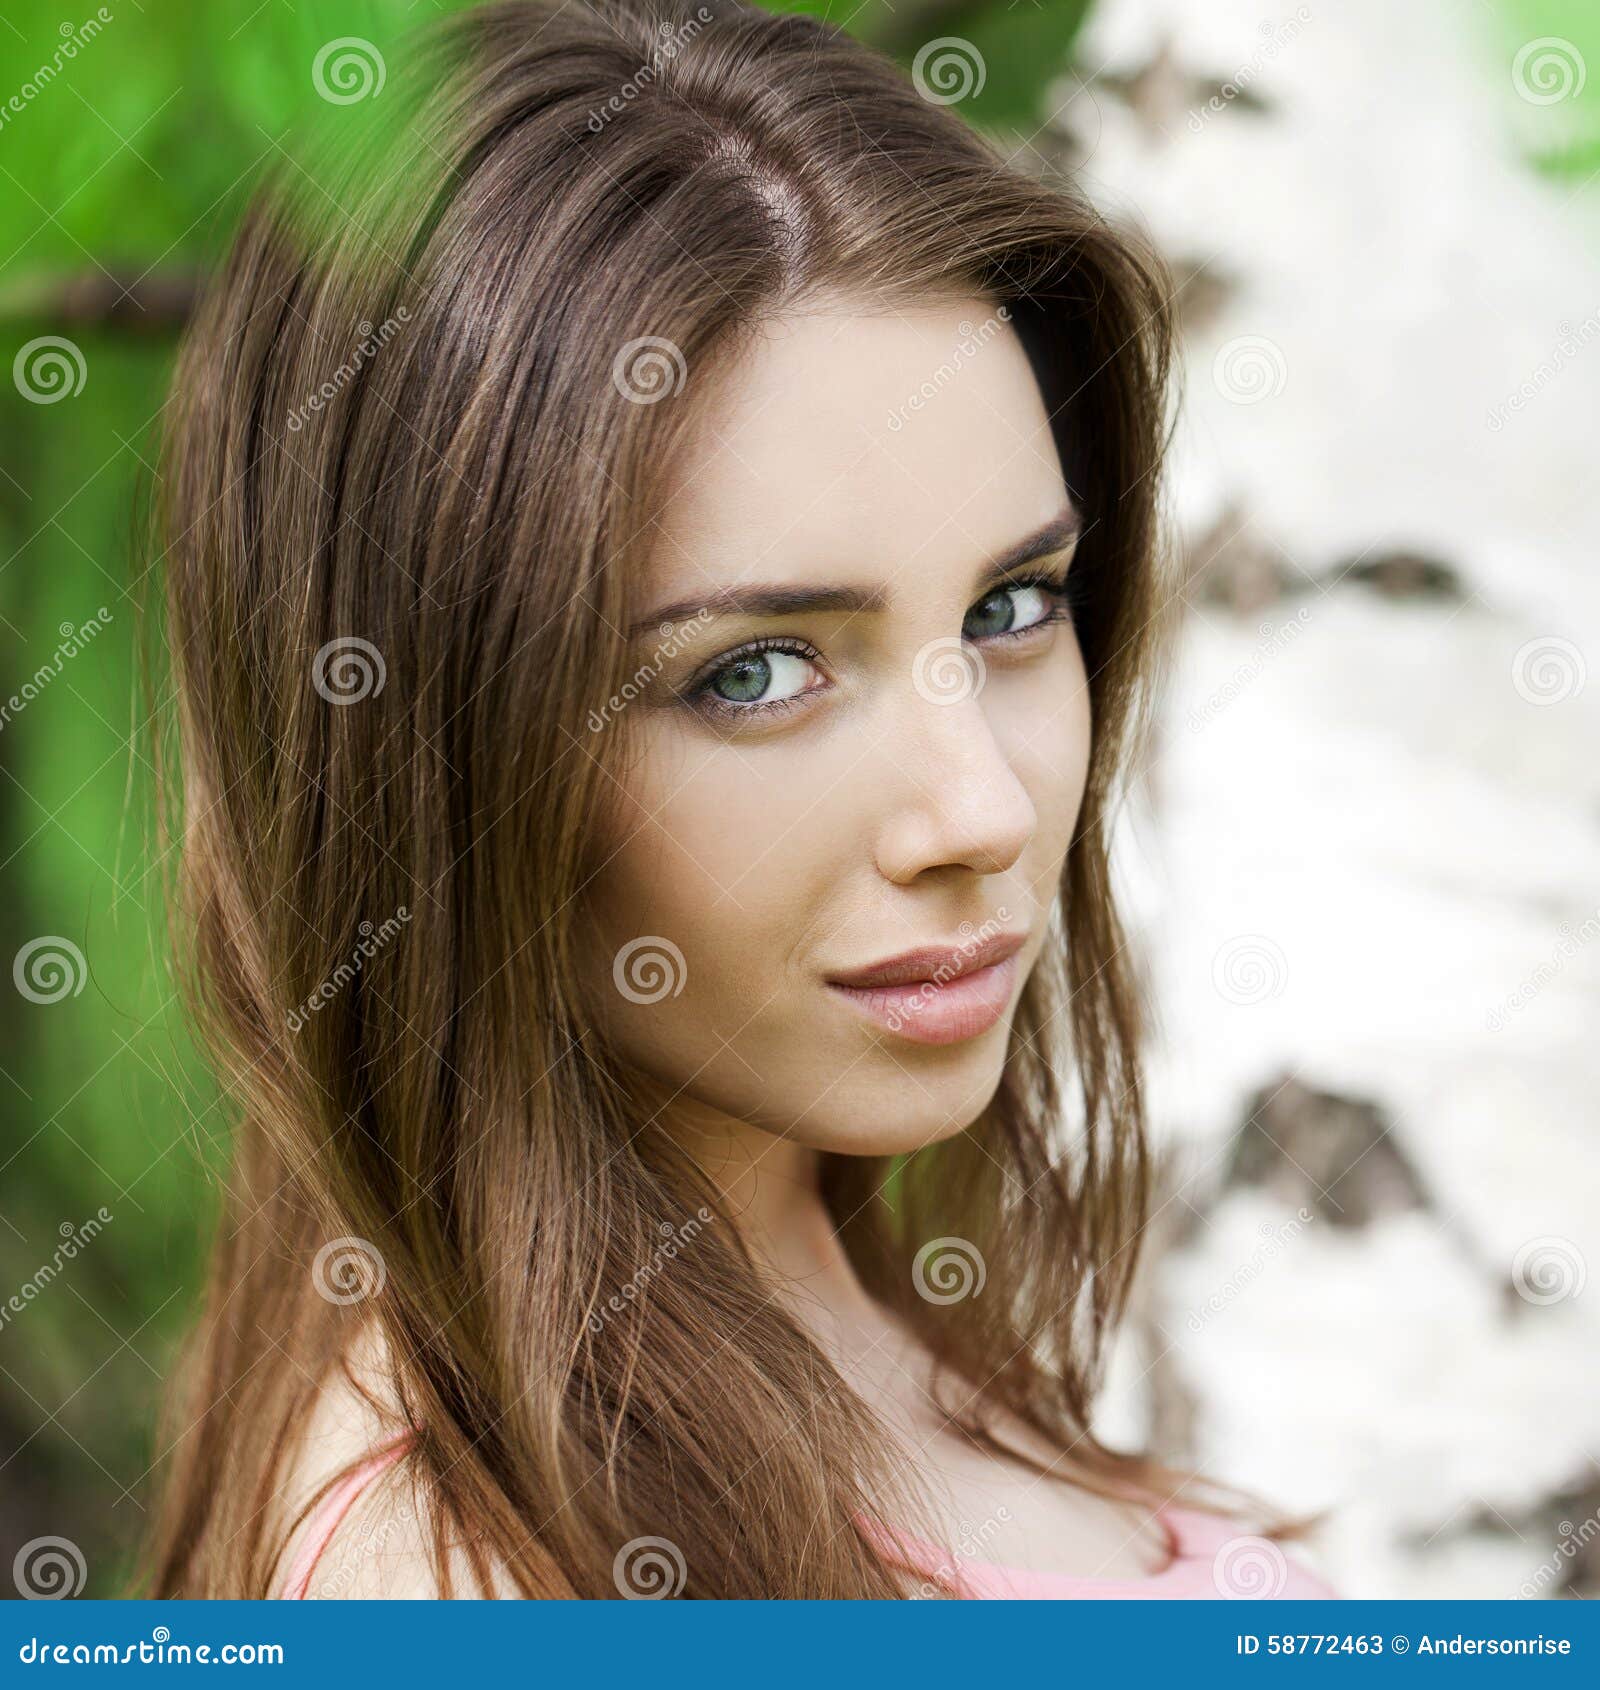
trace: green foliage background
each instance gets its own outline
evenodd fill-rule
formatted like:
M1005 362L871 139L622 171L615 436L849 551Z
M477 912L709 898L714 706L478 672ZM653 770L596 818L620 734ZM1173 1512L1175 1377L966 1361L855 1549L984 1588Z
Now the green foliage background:
M163 872L149 842L148 772L133 665L138 493L148 471L180 318L171 302L218 254L255 175L314 97L309 70L318 47L339 36L361 36L388 53L404 31L445 6L395 0L143 0L139 7L117 0L101 33L0 127L0 704L52 659L62 632L109 611L109 626L0 727L0 1304L50 1260L62 1236L105 1207L115 1219L23 1312L0 1324L0 1591L19 1545L43 1535L67 1536L85 1552L93 1595L122 1588L147 1501L159 1385L190 1307L212 1210L207 1174L222 1154L227 1121L182 1035L163 958ZM828 16L908 62L922 41L956 35L980 48L988 80L964 114L1024 141L1041 123L1048 84L1067 67L1087 0L855 5L816 0L793 8ZM0 17L0 103L20 89L94 11L26 0ZM83 392L50 406L26 402L9 374L21 346L45 333L71 337L87 361ZM89 959L84 990L53 1004L28 1001L7 978L18 950L40 934L66 937ZM1600 12L1580 1L1500 0L1497 27L1511 46L1536 34L1563 34L1600 70ZM1544 162L1554 173L1582 182L1600 166L1595 146L1582 144ZM1600 74L1583 96L1593 136Z

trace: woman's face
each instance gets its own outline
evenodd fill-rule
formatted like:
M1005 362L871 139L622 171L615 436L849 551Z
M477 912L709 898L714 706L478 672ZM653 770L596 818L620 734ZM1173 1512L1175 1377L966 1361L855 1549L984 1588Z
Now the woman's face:
M623 1056L700 1121L725 1116L816 1149L873 1155L910 1150L970 1126L997 1089L1017 998L1041 948L1086 780L1091 721L1082 657L1063 593L1075 522L1040 393L1016 332L983 300L865 316L845 305L773 324L729 372L665 402L698 404L700 430L668 500L652 562L635 600L632 697L590 718L589 731L629 734L630 769L603 824L585 931L586 973L606 1031ZM898 988L839 981L924 947L948 954L912 959Z

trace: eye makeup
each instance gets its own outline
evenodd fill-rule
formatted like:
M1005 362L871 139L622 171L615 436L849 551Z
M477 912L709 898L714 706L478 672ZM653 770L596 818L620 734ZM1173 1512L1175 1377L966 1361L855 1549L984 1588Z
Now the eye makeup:
M768 720L800 706L801 700L820 687L809 687L803 692L771 700L732 700L714 690L719 682L733 676L732 686L747 689L753 684L764 688L790 667L778 660L786 657L792 662L817 662L822 654L810 643L791 636L767 636L746 643L713 659L679 695L686 704L710 717L733 721L759 719Z
M796 686L796 690L774 698L760 696L772 687L802 682L805 666L816 668L823 656L812 643L794 636L773 635L748 641L708 661L676 695L686 706L709 719L735 724L771 721L801 708L812 695L827 690L827 682ZM1058 622L1072 619L1078 600L1068 561L1054 572L1036 570L994 581L967 610L961 637L980 647L1003 648L1039 635ZM990 619L1003 614L1006 619L998 628L973 619L987 606ZM1018 624L1019 614L1032 614L1031 619ZM1029 594L1037 595L1037 604L1025 603Z

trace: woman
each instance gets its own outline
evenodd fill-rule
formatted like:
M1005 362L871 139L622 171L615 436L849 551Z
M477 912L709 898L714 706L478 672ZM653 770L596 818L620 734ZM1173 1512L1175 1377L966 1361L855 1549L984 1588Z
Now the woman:
M181 752L180 897L194 1003L237 1116L236 1159L202 1322L174 1403L156 1594L835 1597L1325 1593L1236 1495L1095 1438L1089 1410L1150 1210L1134 989L1106 873L1107 816L1159 655L1155 509L1171 323L1158 267L1072 195L1010 169L936 97L834 28L721 0L497 5L444 21L253 208L188 339L174 384L161 511Z

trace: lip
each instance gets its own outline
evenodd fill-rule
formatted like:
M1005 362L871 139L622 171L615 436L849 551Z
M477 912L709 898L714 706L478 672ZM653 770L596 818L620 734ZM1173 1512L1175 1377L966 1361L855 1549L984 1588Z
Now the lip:
M1017 954L1026 943L1026 934L1001 934L977 944L926 946L849 973L827 977L827 987L872 1022L917 1044L946 1045L978 1036L996 1025L1011 1003L1018 971Z
M926 983L941 984L985 969L1015 955L1026 943L1025 933L999 933L975 944L934 945L917 948L853 971L828 975L828 983L858 989Z

